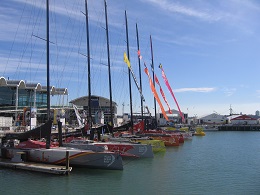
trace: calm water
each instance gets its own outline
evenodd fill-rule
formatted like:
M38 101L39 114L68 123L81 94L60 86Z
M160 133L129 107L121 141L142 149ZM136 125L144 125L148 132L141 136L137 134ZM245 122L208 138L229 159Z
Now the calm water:
M138 194L181 194L209 194L260 195L260 132L206 132L206 137L198 137L194 136L192 140L186 141L182 146L167 148L166 153L157 153L153 159L141 159L130 161L124 161L124 171L94 170L90 169L74 168L69 176L60 176L7 169L0 169L0 194L24 194L28 195L33 194L73 194L77 195L84 194Z

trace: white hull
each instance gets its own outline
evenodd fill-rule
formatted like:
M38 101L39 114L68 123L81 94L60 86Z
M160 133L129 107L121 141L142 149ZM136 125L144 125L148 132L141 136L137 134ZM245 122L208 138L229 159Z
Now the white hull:
M136 156L137 157L151 158L154 157L153 150L152 151L152 146L147 144L137 144L129 143L111 142L95 142L97 143L93 143L98 146L102 146L108 149L108 151L114 151L112 152L118 151Z
M108 169L123 170L122 157L116 153L108 152L96 152L89 150L82 150L78 149L61 147L46 149L42 148L36 149L23 149L9 148L5 148L6 150L5 157L12 159L15 153L23 151L27 154L26 159L28 161L44 163L60 165L66 165L66 152L69 151L69 162L70 166L85 167L93 168Z

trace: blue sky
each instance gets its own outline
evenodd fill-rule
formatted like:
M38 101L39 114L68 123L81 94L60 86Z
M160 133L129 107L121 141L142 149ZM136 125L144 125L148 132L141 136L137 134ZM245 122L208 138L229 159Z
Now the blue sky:
M118 114L129 111L129 95L127 67L123 60L123 53L127 51L125 27L125 10L127 11L130 52L130 61L134 72L139 82L136 34L135 26L138 25L141 55L151 71L149 64L151 63L150 34L152 38L155 71L171 108L177 109L176 105L165 85L158 66L161 62L182 111L191 116L203 116L215 112L219 114L229 114L230 104L234 113L254 114L260 107L260 87L258 82L260 71L260 39L259 35L260 29L260 2L256 0L218 0L214 1L200 0L188 1L174 0L107 0L113 98L118 105ZM0 9L0 56L1 76L14 80L24 80L28 82L38 82L45 86L46 80L46 45L45 41L36 37L46 38L45 0L1 0ZM88 95L87 73L86 40L85 11L84 0L50 0L50 81L52 86L69 89L68 101L78 97ZM107 58L105 27L104 0L88 1L91 56L91 86L92 94L109 98ZM147 77L144 73L142 64L142 79L143 93L146 99L145 103L154 114L153 98ZM140 95L132 79L133 103L133 112L140 112ZM52 100L52 104L58 104L62 103L62 96ZM166 110L166 104L162 104Z

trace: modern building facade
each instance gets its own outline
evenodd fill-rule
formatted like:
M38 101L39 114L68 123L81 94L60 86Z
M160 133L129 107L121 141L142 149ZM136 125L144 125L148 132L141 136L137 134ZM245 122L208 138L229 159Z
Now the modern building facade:
M31 112L31 108L37 110L37 114L42 113L38 116L43 119L46 118L47 98L47 87L43 86L39 83L28 83L23 80L10 80L0 76L0 116L13 116L15 121L20 120L20 114L24 117L24 113L25 109L30 110ZM55 95L68 95L68 90L65 88L55 88L54 86L50 86L50 95L54 96Z

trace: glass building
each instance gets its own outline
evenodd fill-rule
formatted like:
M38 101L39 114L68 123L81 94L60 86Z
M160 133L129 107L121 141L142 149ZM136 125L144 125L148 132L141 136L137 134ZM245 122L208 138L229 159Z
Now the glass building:
M46 118L43 113L46 113L47 103L47 87L43 86L39 83L27 83L22 80L8 80L3 77L0 77L0 116L14 116L16 121L18 115L23 113L25 108L32 108L37 109L37 112L43 114L42 118ZM50 88L50 95L68 95L68 90L65 88L56 88L52 86ZM40 111L44 109L46 111Z

